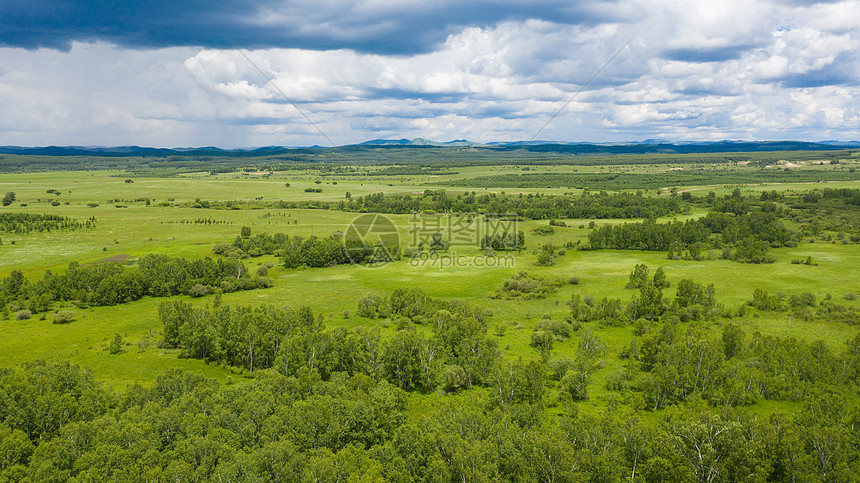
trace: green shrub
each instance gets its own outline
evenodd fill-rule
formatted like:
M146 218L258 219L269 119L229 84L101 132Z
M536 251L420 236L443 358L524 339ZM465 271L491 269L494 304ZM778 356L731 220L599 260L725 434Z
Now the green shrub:
M122 351L123 341L121 335L117 333L114 338L111 342L108 347L108 351L112 354L118 354Z
M209 286L201 284L196 284L190 287L188 291L188 295L195 297L201 297L211 293L211 289Z
M71 310L62 310L54 314L53 323L58 324L63 324L71 322L75 319L76 313Z
M465 386L467 382L467 377L463 368L455 364L453 365L446 366L443 373L443 387L446 392L453 392Z

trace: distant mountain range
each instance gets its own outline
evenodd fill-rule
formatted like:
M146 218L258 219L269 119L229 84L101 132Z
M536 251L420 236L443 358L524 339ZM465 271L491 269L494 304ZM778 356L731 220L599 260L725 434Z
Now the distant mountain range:
M556 152L574 154L623 154L678 153L749 152L807 150L830 150L852 148L860 148L860 141L835 141L831 140L815 142L789 141L732 141L728 140L713 142L673 142L657 139L632 142L602 143L543 141L525 141L478 143L465 140L441 142L417 138L412 140L404 139L391 140L377 139L353 145L340 146L341 149L355 150L389 148L461 148L465 147L504 151L518 149L536 152ZM0 154L42 155L53 156L101 156L108 157L153 156L261 156L310 150L333 149L321 146L297 147L269 146L251 149L223 149L215 147L173 148L158 148L134 146L103 147L67 146L23 147L17 146L0 146Z
M378 139L362 142L358 146L403 146L474 147L512 147L548 145L561 146L601 146L606 147L629 146L663 146L671 148L673 146L725 146L729 152L736 150L727 148L741 146L749 147L754 151L763 150L760 148L773 148L765 150L801 149L828 149L848 147L860 147L860 141L842 141L832 140L813 142L791 141L736 141L726 140L709 142L703 141L688 141L676 142L659 139L648 139L641 141L598 143L579 141L575 142L553 141L542 140L526 141L478 143L466 140L455 140L447 142L430 141L423 138L388 140Z

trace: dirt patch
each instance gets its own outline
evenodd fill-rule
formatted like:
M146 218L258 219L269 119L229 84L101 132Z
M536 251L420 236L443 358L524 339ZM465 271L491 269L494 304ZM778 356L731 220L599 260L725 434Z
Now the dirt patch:
M125 262L129 265L131 263L130 259L132 258L130 255L126 254L119 254L114 256L101 260L101 262L112 262L110 263L119 262Z
M683 190L679 190L676 192L680 193L698 191L711 189L715 189L717 187L699 187L695 188L691 188Z
M779 166L784 166L790 168L795 168L800 167L806 164L806 162L800 161L798 163L794 163L786 160L780 160L775 164ZM769 166L765 166L768 167L773 167L773 165Z
M211 242L194 242L193 245L207 245L213 243Z

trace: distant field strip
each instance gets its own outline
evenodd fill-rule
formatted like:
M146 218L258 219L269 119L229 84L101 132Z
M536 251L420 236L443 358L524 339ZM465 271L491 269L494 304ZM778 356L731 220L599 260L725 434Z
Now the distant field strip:
M826 181L860 181L860 172L852 172L845 169L785 170L775 169L681 170L659 173L614 173L511 174L506 174L494 177L484 176L433 183L437 185L460 187L485 186L500 188L554 188L558 187L604 189L653 189L670 186L692 186L720 184L790 183Z

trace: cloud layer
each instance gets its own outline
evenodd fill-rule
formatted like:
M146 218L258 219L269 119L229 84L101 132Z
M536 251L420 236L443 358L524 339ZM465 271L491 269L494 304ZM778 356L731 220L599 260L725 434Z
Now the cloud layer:
M486 142L530 139L558 112L538 138L570 141L616 141L656 138L679 140L748 139L860 139L860 1L785 4L753 0L714 3L636 0L596 3L546 2L538 9L519 2L333 2L327 3L233 0L214 6L199 1L167 2L38 2L38 6L13 0L0 7L0 101L0 144L55 145L247 146L328 144L296 106L337 145L379 138L467 139ZM634 35L629 45L559 114L571 97Z

